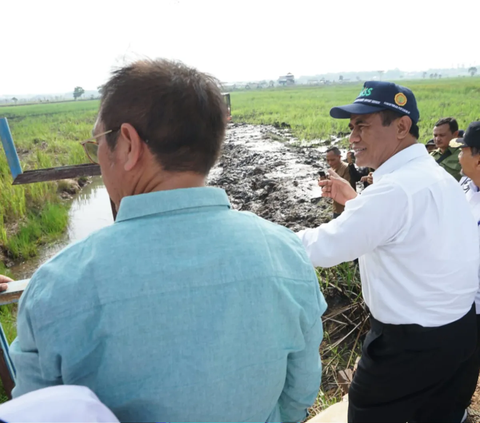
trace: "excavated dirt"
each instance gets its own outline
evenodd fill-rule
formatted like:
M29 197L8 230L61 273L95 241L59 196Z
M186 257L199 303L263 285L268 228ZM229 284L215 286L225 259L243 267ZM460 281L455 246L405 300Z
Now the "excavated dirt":
M209 178L209 184L225 189L234 208L238 210L251 211L264 218L297 231L306 227L314 227L331 219L331 200L321 197L321 191L317 184L319 170L326 168L324 153L328 146L334 144L337 140L328 141L322 145L317 144L313 147L305 147L285 129L277 129L272 126L258 126L243 124L231 124L227 133L223 153L217 165L212 171Z

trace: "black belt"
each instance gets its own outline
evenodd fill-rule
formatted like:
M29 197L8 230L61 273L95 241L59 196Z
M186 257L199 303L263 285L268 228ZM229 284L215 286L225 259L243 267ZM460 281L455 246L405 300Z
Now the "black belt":
M393 324L386 324L376 320L371 314L370 319L371 327L374 332L377 331L389 332L393 334L411 334L426 333L434 331L441 329L450 328L454 330L455 326L462 325L464 320L467 320L472 317L476 315L475 308L475 304L473 304L471 308L464 316L459 319L455 321L441 326L435 327L426 327L416 324L401 324L397 325Z

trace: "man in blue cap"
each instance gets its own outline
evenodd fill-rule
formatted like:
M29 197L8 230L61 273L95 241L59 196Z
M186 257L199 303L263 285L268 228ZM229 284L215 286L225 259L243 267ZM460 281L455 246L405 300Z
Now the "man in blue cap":
M464 190L467 201L470 207L480 233L480 121L470 123L466 132L462 133L462 138L456 139L456 147L460 148L459 160L464 177L461 181L461 185ZM473 376L469 384L465 384L462 391L465 393L465 399L470 400L475 391L480 367L480 288L475 299L475 304L477 316L477 345L476 350L470 361L470 367L466 366L465 371ZM479 271L479 282L480 280L480 269Z
M417 142L419 113L414 95L409 89L387 82L371 81L366 84L353 104L333 108L330 113L333 118L349 119L350 139L358 166L374 168L373 183L358 196L349 184L330 171L330 179L322 182L323 194L345 205L345 211L336 219L315 229L307 229L298 233L314 266L330 267L359 257L360 270L364 300L371 312L371 328L363 344L362 355L349 392L349 422L461 422L468 402L459 393L461 387L471 380L464 369L475 348L476 328L474 301L478 286L479 246L477 227L459 184L429 156L423 144Z

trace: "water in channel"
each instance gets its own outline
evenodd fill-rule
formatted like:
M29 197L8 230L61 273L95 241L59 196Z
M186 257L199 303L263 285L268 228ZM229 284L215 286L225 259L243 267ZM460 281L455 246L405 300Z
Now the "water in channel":
M113 219L109 197L101 177L94 177L92 182L86 186L73 198L71 207L69 211L69 224L68 229L64 236L56 243L41 248L39 254L35 257L14 266L10 269L16 280L30 278L38 267L70 243L83 239L93 232L113 223Z

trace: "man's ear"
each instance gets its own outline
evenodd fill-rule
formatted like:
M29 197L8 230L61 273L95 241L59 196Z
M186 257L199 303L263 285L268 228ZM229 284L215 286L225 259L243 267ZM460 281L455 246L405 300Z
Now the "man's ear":
M459 130L458 130L453 133L453 138L458 138Z
M137 164L140 160L144 152L146 145L140 137L138 133L134 127L131 124L125 123L121 125L121 135L125 144L123 149L124 156L124 160L123 165L125 171L129 171L133 169Z
M402 116L402 117L398 119L396 123L397 125L397 138L399 139L403 139L407 136L408 136L410 129L412 125L412 122L410 118L406 116Z
M480 154L475 155L474 157L476 161L475 166L478 172L479 171L480 173ZM471 151L468 153L471 154Z

